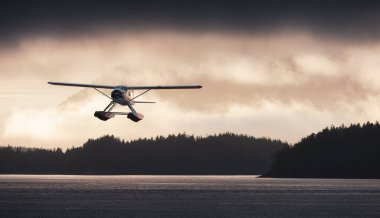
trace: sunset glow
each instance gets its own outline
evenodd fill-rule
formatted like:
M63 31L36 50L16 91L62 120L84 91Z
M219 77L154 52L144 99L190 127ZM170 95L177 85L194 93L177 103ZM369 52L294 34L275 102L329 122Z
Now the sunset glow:
M329 29L319 29L311 25L295 25L286 23L279 28L271 23L273 29L244 30L245 26L239 31L226 26L220 29L197 28L189 24L189 28L180 28L175 25L168 25L163 28L159 25L147 26L116 28L116 24L82 33L76 30L65 34L59 34L47 24L46 31L35 30L33 34L21 33L10 44L2 43L0 49L0 145L14 145L63 148L80 145L89 138L112 134L126 140L185 132L189 134L204 135L226 132L242 133L260 137L270 137L294 143L303 137L327 126L371 121L375 122L380 116L380 41L377 37L363 39L355 34L344 36ZM145 116L145 120L134 124L124 117L117 117L106 122L99 121L93 115L95 110L103 110L109 101L94 90L68 87L55 87L48 85L47 81L54 81L118 85L163 85L200 84L204 88L200 90L157 90L149 92L140 100L157 101L154 105L137 104L136 109ZM118 106L115 111L125 111L128 109Z

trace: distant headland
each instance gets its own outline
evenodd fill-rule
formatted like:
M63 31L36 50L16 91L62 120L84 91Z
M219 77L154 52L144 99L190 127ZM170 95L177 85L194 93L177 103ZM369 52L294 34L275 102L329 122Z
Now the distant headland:
M129 141L125 141L113 136L108 135L95 139L90 139L80 147L74 147L63 152L60 148L50 150L46 149L6 146L0 147L0 174L64 174L141 175L145 174L150 175L263 175L267 177L338 178L380 178L380 123L368 123L362 124L353 124L349 126L331 127L324 129L318 133L309 135L294 145L290 145L284 142L267 138L256 138L251 136L226 133L204 137L196 137L191 135L183 134L160 136Z
M380 126L378 122L374 123L368 122L362 125L358 124L353 124L347 127L345 126L325 128L320 132L316 134L312 134L306 137L291 147L284 147L284 149L277 153L270 171L265 175L271 177L302 177L307 178L311 177L316 178L380 178Z

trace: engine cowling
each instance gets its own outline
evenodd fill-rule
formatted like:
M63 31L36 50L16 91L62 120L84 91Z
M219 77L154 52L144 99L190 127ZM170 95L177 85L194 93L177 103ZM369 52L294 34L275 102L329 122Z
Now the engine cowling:
M116 89L112 91L111 94L112 99L116 100L119 99L125 99L125 91L120 90Z
M128 96L129 90L114 89L111 93L111 97L113 101L119 104L123 105L127 105L130 100L130 97Z

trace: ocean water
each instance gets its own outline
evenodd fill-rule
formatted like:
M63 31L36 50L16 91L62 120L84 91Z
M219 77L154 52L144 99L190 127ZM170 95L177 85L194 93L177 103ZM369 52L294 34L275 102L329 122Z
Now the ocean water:
M346 179L292 179L258 178L254 176L99 176L55 175L0 175L0 217L380 217L380 180Z

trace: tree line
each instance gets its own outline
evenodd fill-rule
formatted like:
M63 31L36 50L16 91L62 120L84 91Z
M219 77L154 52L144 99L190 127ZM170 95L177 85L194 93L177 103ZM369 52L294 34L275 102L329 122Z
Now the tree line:
M83 146L69 149L64 152L59 148L55 149L47 149L14 147L10 146L0 147L0 173L63 174L140 174L201 175L232 175L243 174L264 175L272 177L303 177L326 178L380 178L380 123L368 123L362 124L353 124L349 126L329 127L315 134L311 134L292 146L278 140L273 140L266 138L256 138L251 136L228 133L204 137L195 137L191 135L183 134L147 138L130 141L125 141L113 136L107 135L97 139L89 139Z
M63 174L160 174L189 175L194 174L201 175L212 174L216 175L243 174L251 174L256 175L265 173L269 170L276 152L289 146L287 143L266 138L256 138L251 136L228 133L203 137L195 137L191 135L183 134L165 136L159 136L155 138L147 138L130 141L125 141L113 136L107 135L97 139L89 139L83 146L69 149L64 152L59 148L55 149L26 148L9 146L0 148L0 173Z
M297 177L354 178L380 178L380 126L378 122L374 123L368 122L362 125L358 124L353 124L347 127L343 125L339 127L332 126L324 129L320 132L316 134L312 134L304 138L298 143L291 147L285 146L281 151L277 153L270 171L266 176L277 177Z

